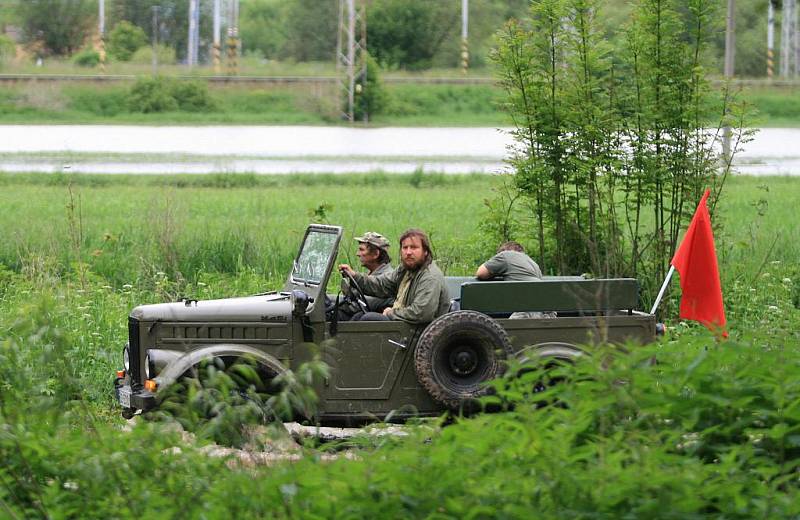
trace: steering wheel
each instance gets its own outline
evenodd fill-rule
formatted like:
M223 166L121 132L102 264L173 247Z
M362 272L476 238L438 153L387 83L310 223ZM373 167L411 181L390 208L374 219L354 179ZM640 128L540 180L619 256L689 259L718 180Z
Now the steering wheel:
M355 298L355 302L361 311L365 313L370 312L370 309L365 294L358 284L353 276L346 270L341 271L343 277L347 279L354 294Z

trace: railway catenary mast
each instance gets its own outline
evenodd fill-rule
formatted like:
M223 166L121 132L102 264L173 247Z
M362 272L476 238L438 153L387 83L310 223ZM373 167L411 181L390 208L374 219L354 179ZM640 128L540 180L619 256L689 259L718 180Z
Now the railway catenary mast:
M364 0L339 0L339 14L337 38L337 75L340 79L341 85L341 110L343 118L351 122L355 122L355 106L356 96L363 95L366 87L367 65L366 59L367 49L367 42L366 9ZM366 122L367 115L365 111L364 117Z

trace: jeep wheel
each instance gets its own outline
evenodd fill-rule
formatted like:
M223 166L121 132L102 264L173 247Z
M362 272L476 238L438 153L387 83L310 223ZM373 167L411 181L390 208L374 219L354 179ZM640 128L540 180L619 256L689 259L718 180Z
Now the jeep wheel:
M566 378L563 369L564 365L572 365L581 357L587 354L573 344L558 342L551 342L538 344L524 349L517 354L517 358L521 365L515 374L518 378L529 372L537 372L542 378L533 381L531 390L534 394L543 392L564 382ZM538 407L556 403L553 401L544 401L537 401Z
M159 393L159 404L155 411L150 412L149 416L167 418L177 421L186 430L224 445L239 446L245 442L246 426L264 425L281 419L269 404L269 398L281 390L275 382L275 375L249 360L230 357L217 357L203 362L192 367L172 384Z
M504 367L503 361L514 353L504 328L489 316L473 311L458 311L440 316L423 331L415 351L415 367L419 381L435 400L452 409L457 409L474 402L475 399L488 393L486 382L502 374Z

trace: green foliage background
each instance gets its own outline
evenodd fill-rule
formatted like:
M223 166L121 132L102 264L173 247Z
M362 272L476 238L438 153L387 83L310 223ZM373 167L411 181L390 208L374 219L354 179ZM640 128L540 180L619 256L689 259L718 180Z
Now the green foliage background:
M390 55L403 56L403 62L393 59L385 61L413 69L435 66L457 67L460 57L460 2L424 2L420 0L373 0L369 10L371 51L377 56ZM332 61L335 53L338 7L337 0L241 0L241 33L244 51L271 60L307 61L311 60ZM0 7L0 30L7 24L28 27L27 36L29 41L40 38L37 31L41 30L48 48L56 54L70 53L79 49L95 24L96 5L88 0L6 0ZM159 40L173 48L179 58L185 57L188 0L107 0L107 26L111 27L124 20L138 26L146 33L148 42L152 37L152 7L159 5L161 24ZM747 77L764 77L766 73L766 0L737 1L737 74ZM529 0L470 0L470 58L472 67L482 67L486 64L494 33L511 17L522 18L528 13ZM617 28L630 10L631 0L604 0L603 25L610 30ZM724 20L720 19L718 33L706 60L713 70L721 72L724 49ZM210 55L211 25L211 3L201 2L201 37L204 43L200 53L207 59ZM410 35L399 45L401 38L389 37L392 29ZM399 19L395 11L408 18L408 25L397 27L395 21ZM776 27L780 28L781 12L776 10ZM776 50L780 44L780 30L776 30ZM56 11L62 15L49 16Z
M528 389L544 375L536 371L498 383L498 401L515 406L507 412L455 420L447 426L437 420L412 425L406 438L367 438L300 449L301 460L256 467L234 456L211 457L202 440L185 439L169 424L145 422L123 432L111 394L112 371L119 367L127 314L134 305L186 297L208 298L252 294L281 284L311 212L324 202L328 222L345 225L345 237L373 227L394 239L410 224L430 230L438 260L450 275L467 274L494 249L477 228L488 192L500 186L492 176L287 176L221 175L186 177L0 175L0 395L0 508L9 517L267 516L272 517L529 517L531 510L550 517L790 517L800 513L796 479L800 449L799 278L800 228L792 213L800 188L793 177L733 178L718 208L716 237L732 339L719 345L701 327L670 321L667 339L653 346L598 350L594 356L550 375L567 377L565 383L532 397ZM352 241L344 240L343 261L353 257ZM548 399L558 399L560 406L539 407ZM351 456L327 460L346 448Z

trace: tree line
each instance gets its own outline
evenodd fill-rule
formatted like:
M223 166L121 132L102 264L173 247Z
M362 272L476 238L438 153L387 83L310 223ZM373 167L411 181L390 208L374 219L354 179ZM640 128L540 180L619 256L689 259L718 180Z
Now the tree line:
M383 69L423 70L433 67L456 67L460 61L461 2L457 0L367 0L368 48ZM241 0L240 19L240 35L244 54L267 60L304 62L334 60L336 49L339 0ZM98 0L0 0L0 33L8 26L20 27L24 44L35 54L40 55L69 56L90 45L97 30ZM106 0L106 25L109 35L122 21L130 24L125 33L126 49L133 45L147 46L154 36L180 60L186 57L189 0ZM487 64L495 33L509 18L524 19L530 16L530 0L469 0L470 67L481 67ZM736 20L737 28L736 75L757 77L766 75L766 17L768 0L737 2ZM637 3L631 0L605 0L598 22L605 34L613 35ZM703 58L711 70L720 70L724 51L724 9L719 9L720 21ZM210 61L213 1L201 0L200 46L201 60ZM158 28L153 25L153 9L158 6ZM683 1L681 10L688 11L688 1ZM120 54L111 58L125 59L124 51ZM777 24L781 13L777 11Z

